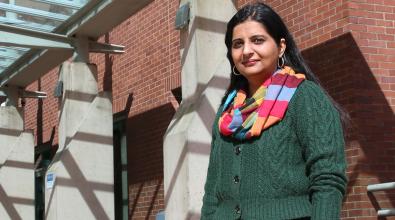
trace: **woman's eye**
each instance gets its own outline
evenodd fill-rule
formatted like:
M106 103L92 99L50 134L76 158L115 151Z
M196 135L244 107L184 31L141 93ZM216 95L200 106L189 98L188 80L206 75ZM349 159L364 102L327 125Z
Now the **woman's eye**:
M239 41L235 41L237 42L233 42L232 47L234 48L238 48L242 47L243 43Z
M256 38L251 41L256 44L260 44L264 42L265 40L262 38Z

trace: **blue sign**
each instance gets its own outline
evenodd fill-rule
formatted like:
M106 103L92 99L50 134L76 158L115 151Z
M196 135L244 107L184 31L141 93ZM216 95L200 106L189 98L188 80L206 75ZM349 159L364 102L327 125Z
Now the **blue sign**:
M157 213L156 218L155 220L165 220L165 213L162 209L162 211L160 211Z
M48 189L53 188L54 183L55 179L55 174L51 172L49 172L48 174L47 172L46 179L46 188Z

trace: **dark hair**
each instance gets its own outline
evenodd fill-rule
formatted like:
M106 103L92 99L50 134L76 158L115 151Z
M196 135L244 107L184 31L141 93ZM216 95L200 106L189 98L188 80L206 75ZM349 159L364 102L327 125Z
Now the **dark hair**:
M248 4L240 9L231 19L228 23L225 38L225 42L227 49L227 57L233 69L234 63L231 55L232 45L233 29L239 24L247 20L252 20L261 23L265 28L265 29L279 46L282 37L285 39L286 49L283 56L284 58L285 65L293 68L296 72L305 74L307 80L312 81L322 88L323 90L328 96L333 104L340 114L342 123L344 128L348 127L349 116L328 94L324 88L322 87L320 82L305 62L291 34L279 15L269 6L261 2L255 2L257 3ZM226 99L227 95L235 89L244 89L248 91L248 81L243 75L236 75L231 72L230 75L230 84L222 100L222 104Z

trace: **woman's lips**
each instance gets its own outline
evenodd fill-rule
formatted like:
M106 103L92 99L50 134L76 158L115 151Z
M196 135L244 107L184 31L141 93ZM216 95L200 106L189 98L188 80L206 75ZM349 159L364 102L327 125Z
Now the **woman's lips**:
M244 64L242 65L249 67L247 66L252 66L256 64L257 62L257 60L248 60L241 63Z

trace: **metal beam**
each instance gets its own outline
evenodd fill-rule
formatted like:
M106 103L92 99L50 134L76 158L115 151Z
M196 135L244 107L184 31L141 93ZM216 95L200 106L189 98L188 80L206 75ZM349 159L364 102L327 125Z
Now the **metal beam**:
M121 54L125 52L124 49L125 47L121 45L109 44L107 44L91 41L89 43L89 52L98 53L106 53L117 54Z
M58 39L52 39L49 37L44 38L29 36L28 35L12 33L4 31L0 31L0 46L14 46L30 48L43 49L73 49L71 43L63 42Z
M11 33L24 35L29 36L38 37L48 39L56 39L63 40L67 39L67 36L59 34L44 32L40 31L30 30L25 28L21 28L9 25L4 24L0 24L0 30L4 32L8 32ZM1 41L2 41L1 37L0 40Z
M34 81L38 79L43 75L59 65L62 62L66 60L72 56L74 50L47 50L37 53L30 51L28 52L14 63L1 74L0 75L0 88L8 84L11 85L16 85L21 87L25 87ZM8 83L12 80L15 83Z
M55 26L46 25L37 23L30 22L13 18L4 17L0 17L0 23L11 25L23 28L27 28L39 31L42 31L49 32L56 28L55 27Z
M20 91L19 89L19 94L21 98L33 98L40 99L47 98L47 96L46 92L38 91L30 91L22 89Z
M68 37L64 35L35 31L21 28L17 28L12 26L0 24L0 28L5 31L0 31L0 46L15 46L27 48L44 49L75 49L78 44L78 38ZM115 53L119 54L124 52L124 46L112 44L108 44L92 41L88 41L89 45L89 52Z
M45 18L56 21L60 21L61 22L66 20L66 19L70 17L65 15L49 12L45 11L21 6L7 4L5 3L0 3L0 10L4 10L8 12L15 12L13 13L28 15L36 17Z
M47 4L59 6L73 9L77 10L81 8L83 5L84 4L79 4L75 2L71 1L67 1L53 0L33 0L33 1Z
M67 36L59 34L45 32L27 29L25 28L21 28L9 25L1 24L0 25L0 30L4 32L13 33L28 36L36 37L45 39L62 40L66 40L67 38ZM0 41L4 41L1 39L0 37Z

